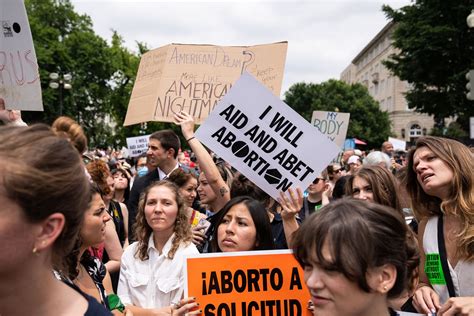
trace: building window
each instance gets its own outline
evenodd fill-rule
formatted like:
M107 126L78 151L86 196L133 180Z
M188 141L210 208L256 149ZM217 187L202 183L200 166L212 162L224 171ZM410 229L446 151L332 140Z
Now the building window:
M414 137L414 138L422 136L422 129L420 125L418 124L412 124L410 128L410 137Z

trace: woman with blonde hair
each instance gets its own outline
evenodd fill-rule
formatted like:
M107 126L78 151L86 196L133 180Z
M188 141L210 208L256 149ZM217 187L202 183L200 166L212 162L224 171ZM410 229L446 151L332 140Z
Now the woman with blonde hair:
M94 299L68 284L60 281L53 275L53 270L63 274L67 269L65 258L73 248L81 227L90 198L89 182L84 171L80 156L67 140L57 137L47 125L38 124L30 127L0 127L0 241L0 311L0 315L109 315L109 312Z
M437 313L437 315L472 315L474 311L474 193L473 189L474 175L474 164L473 156L468 147L456 141L438 137L422 137L417 140L415 148L409 152L407 172L405 180L411 199L413 211L420 222L419 229L419 242L421 250L420 277L420 284L414 296L415 307L422 313Z
M183 302L181 299L184 292L184 279L185 275L184 264L187 256L199 253L193 243L189 220L186 215L187 210L176 185L166 180L162 180L149 186L142 195L138 205L137 220L135 224L136 241L127 248L122 256L118 289L118 294L124 304L132 311L135 316L146 315L154 315L160 312L176 312L174 304L178 304L177 314L187 312L192 308L196 308L197 304L188 299ZM191 314L200 312L196 311Z

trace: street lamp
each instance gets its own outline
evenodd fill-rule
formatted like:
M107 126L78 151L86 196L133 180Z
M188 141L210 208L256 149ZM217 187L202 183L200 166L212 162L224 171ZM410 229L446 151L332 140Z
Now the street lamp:
M466 96L468 100L470 100L474 101L474 69L470 69L468 73L466 73L466 78L467 82L466 87L467 91ZM474 10L472 10L471 13L466 19L467 24L469 28L474 28Z
M49 84L49 87L53 89L59 89L59 106L60 104L59 112L59 116L62 116L63 102L63 89L68 90L72 89L71 81L72 79L72 75L68 73L60 75L60 74L54 72L49 74L49 77L51 80Z
M474 28L474 10L472 10L470 15L468 16L466 20L467 24L469 27L470 28Z

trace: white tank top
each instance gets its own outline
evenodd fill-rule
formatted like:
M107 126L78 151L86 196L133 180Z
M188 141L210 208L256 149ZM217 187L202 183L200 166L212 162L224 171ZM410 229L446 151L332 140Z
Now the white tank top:
M429 219L426 226L423 237L423 246L426 259L424 265L427 276L431 275L430 282L433 288L440 297L441 304L444 304L449 297L448 289L445 283L438 278L437 278L440 268L442 272L441 264L437 265L436 260L439 256L438 239L438 217L436 216ZM474 262L467 262L460 259L454 268L453 268L448 259L448 264L456 295L460 297L474 296ZM441 283L439 284L433 284L432 279L436 283Z

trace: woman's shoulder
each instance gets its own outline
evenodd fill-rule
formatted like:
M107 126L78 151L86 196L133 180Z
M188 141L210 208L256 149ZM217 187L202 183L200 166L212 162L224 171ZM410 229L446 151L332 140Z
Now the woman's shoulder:
M122 255L122 261L125 260L133 259L137 250L139 242L137 241L135 241L127 247L125 249Z
M199 252L196 246L190 241L188 242L181 242L180 246L178 250L179 253L184 256L196 254L199 254Z

